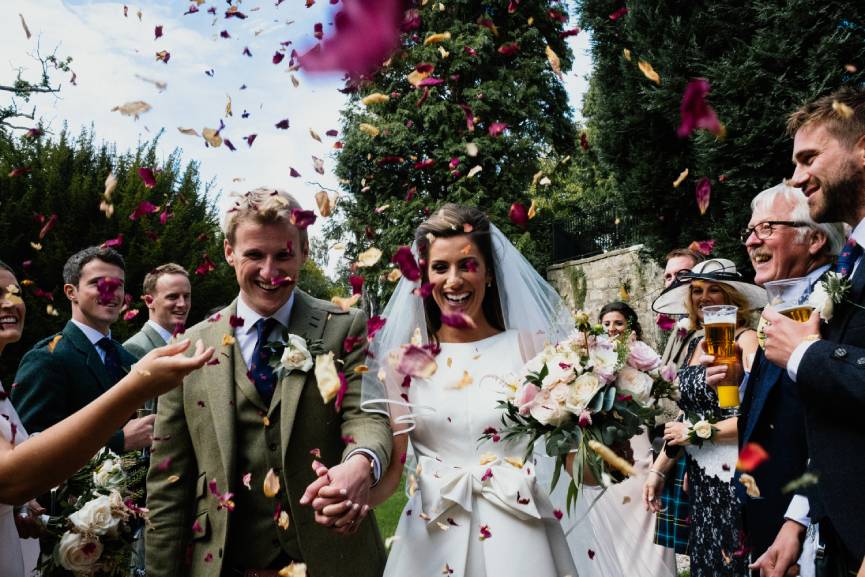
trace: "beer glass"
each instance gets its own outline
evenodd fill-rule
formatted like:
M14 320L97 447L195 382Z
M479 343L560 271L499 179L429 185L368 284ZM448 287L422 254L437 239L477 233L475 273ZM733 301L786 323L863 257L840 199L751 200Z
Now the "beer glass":
M807 278L802 277L768 282L764 284L769 300L769 304L778 312L799 322L806 322L810 317L813 307L807 302L811 292L811 281Z
M723 381L718 384L717 393L719 400L719 408L734 408L739 406L739 391L738 384L735 380L735 372L733 368L737 363L737 358L735 350L735 335L738 307L733 305L715 305L702 308L707 353L715 357L715 365L728 365L728 371Z

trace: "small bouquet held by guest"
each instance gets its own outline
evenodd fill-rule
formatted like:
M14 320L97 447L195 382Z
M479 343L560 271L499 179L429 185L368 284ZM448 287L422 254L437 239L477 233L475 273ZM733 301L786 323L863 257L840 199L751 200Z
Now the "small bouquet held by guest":
M548 455L557 458L552 482L554 487L569 454L574 451L573 479L568 491L568 506L573 503L585 478L593 478L604 487L619 482L633 474L633 461L629 440L654 422L654 416L659 412L657 400L674 396L675 369L671 366L662 366L660 357L650 346L627 333L610 338L599 325L591 325L586 314L576 313L577 329L568 339L547 347L525 365L521 371L507 382L513 395L500 403L504 428L496 432L506 439L529 437L529 448L543 436Z
M68 575L67 570L77 577L117 577L130 575L135 533L147 520L147 510L143 508L147 460L142 460L139 452L132 452L119 456L107 449L103 449L84 467L57 489L55 498L60 514L50 517L46 525L47 539L54 543L52 554L41 559L38 569L43 577Z

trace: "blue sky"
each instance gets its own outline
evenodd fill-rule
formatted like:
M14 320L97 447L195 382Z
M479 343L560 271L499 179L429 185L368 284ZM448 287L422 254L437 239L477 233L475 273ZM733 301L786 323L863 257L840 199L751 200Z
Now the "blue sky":
M339 129L339 112L346 100L337 90L342 84L338 77L313 77L294 72L298 87L293 86L286 59L277 66L270 60L282 41L292 40L298 51L313 42L313 23L323 22L326 35L334 7L326 0L319 0L309 9L302 0L286 0L277 8L273 0L249 1L239 4L248 19L223 18L226 3L211 0L201 5L199 14L183 15L191 1L145 1L128 4L128 16L123 16L123 3L91 0L5 0L7 18L0 20L0 82L9 83L20 66L36 74L36 63L29 57L39 44L43 56L59 45L58 54L72 56L78 84L73 87L66 76L56 76L64 84L59 97L41 96L31 101L52 131L59 131L65 121L74 134L83 126L93 125L98 139L115 142L120 150L130 148L164 130L158 151L165 158L176 148L182 149L184 161L198 160L204 181L214 180L221 207L232 191L242 192L262 185L290 189L306 207L315 207L314 196L322 187L339 188L333 173L333 139L325 136L327 129ZM587 84L585 78L590 70L587 36L583 32L571 40L577 60L573 70L564 81L577 111ZM181 134L177 128L217 128L221 117L227 123L222 135L229 138L238 149L233 153L225 147L206 148L202 139ZM153 107L137 120L110 111L113 107L141 99ZM314 172L312 156L325 159L324 176ZM168 64L157 61L154 54L162 49L172 53ZM22 13L33 36L29 41L16 14ZM289 130L277 130L274 123L289 118ZM254 132L258 135L251 149L243 137ZM233 117L225 117L225 106L231 97ZM163 25L163 37L154 40L154 27ZM144 78L168 84L163 92ZM289 177L290 166L302 174L300 178ZM217 17L206 13L207 7L217 6ZM310 129L321 135L322 143L311 138ZM244 47L250 48L253 58L242 55ZM231 38L219 36L226 29ZM310 229L315 236L320 224ZM250 117L240 118L245 109Z

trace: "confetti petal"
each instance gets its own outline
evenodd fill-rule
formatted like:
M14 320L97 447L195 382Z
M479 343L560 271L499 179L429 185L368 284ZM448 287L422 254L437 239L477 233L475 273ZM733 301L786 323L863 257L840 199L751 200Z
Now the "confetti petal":
M696 184L695 192L697 204L701 215L704 215L708 208L710 200L711 190L711 182L708 177L704 177Z
M725 129L718 119L714 109L706 103L705 98L710 93L710 85L708 80L701 78L690 80L683 95L680 110L680 125L677 132L680 138L686 138L696 129L705 129L719 137L724 137Z
M638 67L646 78L658 85L660 85L660 76L654 69L650 63L643 60L638 61Z
M374 247L372 247L359 254L356 262L357 266L362 268L374 266L381 259L382 251Z
M280 479L271 467L268 471L263 482L263 492L266 497L271 498L275 496L280 491Z
M335 398L340 388L340 380L336 368L334 360L334 353L331 351L326 354L316 356L315 366L314 370L318 388L323 402L326 404Z

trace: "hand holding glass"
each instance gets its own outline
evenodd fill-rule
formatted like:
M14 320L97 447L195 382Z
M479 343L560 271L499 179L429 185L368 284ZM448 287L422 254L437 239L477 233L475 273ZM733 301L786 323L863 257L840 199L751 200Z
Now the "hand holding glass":
M707 353L715 357L715 365L726 365L728 369L725 378L717 385L717 393L719 400L719 407L724 408L739 407L739 393L738 384L735 380L736 371L732 370L738 361L735 350L735 335L738 307L731 305L714 305L702 308Z
M768 282L764 286L768 295L770 305L778 312L799 322L806 322L810 317L814 307L807 302L811 292L811 283L808 278L802 277Z

